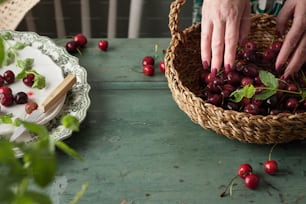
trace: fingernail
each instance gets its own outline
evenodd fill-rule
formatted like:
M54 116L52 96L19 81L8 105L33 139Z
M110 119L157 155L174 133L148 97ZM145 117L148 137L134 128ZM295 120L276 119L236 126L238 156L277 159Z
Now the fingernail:
M228 65L224 65L226 66L224 67L225 73L227 73L231 71L231 67L230 64L226 64Z
M284 65L285 64L279 64L281 65L277 65L276 68L277 71L281 70Z
M204 70L207 70L209 68L208 63L207 61L202 61L202 65Z
M212 76L215 77L217 73L217 68L212 68L214 69L211 69Z

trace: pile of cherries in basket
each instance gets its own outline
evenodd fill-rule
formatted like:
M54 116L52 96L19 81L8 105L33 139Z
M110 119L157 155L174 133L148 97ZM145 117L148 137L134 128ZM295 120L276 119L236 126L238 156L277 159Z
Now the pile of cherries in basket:
M218 72L211 72L208 70L203 70L200 81L203 88L201 95L201 98L207 102L227 110L232 110L249 113L255 115L275 115L281 113L296 113L305 112L306 108L306 102L305 98L306 88L306 70L302 67L300 71L293 76L287 79L282 77L285 66L280 70L276 71L275 66L276 58L282 46L282 41L272 41L270 45L263 49L259 49L254 41L249 41L237 49L237 56L233 67L226 66L226 67ZM278 86L274 88L276 93L267 98L259 100L256 96L262 92L268 89L260 76L260 71L263 70L268 73L276 79L277 79ZM255 93L252 97L241 97L241 101L233 100L234 93L250 85L254 87Z

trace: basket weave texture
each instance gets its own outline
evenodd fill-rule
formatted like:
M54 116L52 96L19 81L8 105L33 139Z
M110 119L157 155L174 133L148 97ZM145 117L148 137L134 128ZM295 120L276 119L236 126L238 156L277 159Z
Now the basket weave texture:
M0 3L0 30L2 29L15 30L18 25L24 17L27 12L40 1L38 0L7 0L2 3Z
M172 37L170 44L165 55L166 69L165 73L172 96L174 100L182 111L183 111L189 116L191 120L205 129L212 130L219 134L231 139L235 139L242 142L260 144L267 144L284 143L296 140L302 140L306 138L306 113L292 114L283 114L263 116L261 115L253 115L243 112L228 110L213 105L204 101L200 96L203 89L200 80L200 76L202 72L202 67L200 51L200 24L193 25L182 30L179 27L179 17L180 10L186 0L176 0L172 2L169 15L169 27ZM263 49L276 37L276 22L275 17L265 14L253 14L251 17L251 29L249 38Z

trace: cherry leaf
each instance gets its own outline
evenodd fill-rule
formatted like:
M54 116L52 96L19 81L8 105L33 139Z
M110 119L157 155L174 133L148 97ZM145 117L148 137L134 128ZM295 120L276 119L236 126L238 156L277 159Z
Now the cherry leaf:
M248 98L252 98L255 94L255 87L251 84L252 85L247 85L240 89L233 92L232 92L230 96L232 101L236 102L236 103L241 101L244 97Z
M278 91L274 90L267 89L263 91L255 96L256 99L259 100L265 100L269 98L277 92Z
M260 79L265 86L268 87L276 89L278 88L278 79L271 73L267 71L261 70L259 73L259 75Z

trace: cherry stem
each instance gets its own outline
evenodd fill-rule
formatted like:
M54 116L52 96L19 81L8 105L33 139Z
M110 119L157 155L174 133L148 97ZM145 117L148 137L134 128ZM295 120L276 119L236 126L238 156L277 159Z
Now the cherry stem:
M232 189L234 182L234 180L238 177L240 176L238 175L236 175L236 176L232 178L228 185L227 185L225 189L220 195L220 197L224 197L226 192L227 192L228 188L230 193L230 196L232 196Z
M287 93L299 95L303 94L302 93L302 91L298 92L285 90L284 89L280 89L269 87L259 87L255 89L262 90L264 89L269 90L273 90L282 92Z
M275 147L277 144L278 143L275 143L270 150L268 160L272 160L271 159L272 152Z

